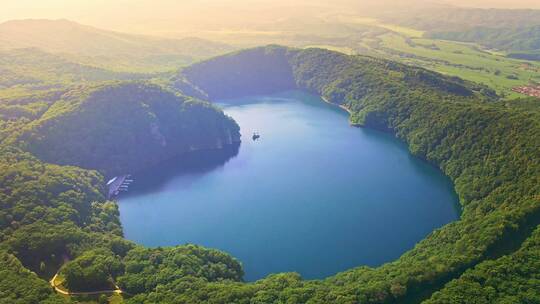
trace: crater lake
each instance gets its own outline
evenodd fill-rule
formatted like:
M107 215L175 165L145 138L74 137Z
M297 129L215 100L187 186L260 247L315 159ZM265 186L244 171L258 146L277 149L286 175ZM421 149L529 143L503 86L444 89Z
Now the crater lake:
M435 229L459 218L459 203L451 182L440 170L410 154L405 144L389 134L369 129L349 126L347 112L312 95L297 91L291 91L273 95L249 97L221 101L218 105L240 125L243 140L239 146L213 151L199 151L170 160L146 171L133 173L134 181L127 193L122 193L118 199L121 220L126 238L148 246L168 246L192 243L225 251L239 260L244 266L246 281L253 281L278 272L297 272L307 279L320 279L357 266L376 266L396 259ZM262 136L257 140L252 139L254 131Z

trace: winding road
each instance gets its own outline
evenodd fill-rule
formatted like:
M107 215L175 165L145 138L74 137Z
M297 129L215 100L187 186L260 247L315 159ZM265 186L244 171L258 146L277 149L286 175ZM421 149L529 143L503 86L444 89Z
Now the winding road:
M110 294L114 293L119 294L127 294L119 288L113 280L113 283L116 289L112 290L104 290L85 292L71 292L61 288L55 283L58 273L56 273L50 281L49 281L54 290L59 293L65 295L91 295L106 294Z

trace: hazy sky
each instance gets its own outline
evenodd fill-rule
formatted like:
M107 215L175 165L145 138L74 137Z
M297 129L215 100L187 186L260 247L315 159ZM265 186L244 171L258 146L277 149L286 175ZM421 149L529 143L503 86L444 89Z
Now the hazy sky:
M163 29L170 25L187 27L196 24L212 24L221 19L228 18L232 20L245 18L241 11L257 10L257 7L310 6L322 5L331 1L314 0L176 0L0 0L0 22L12 19L40 18L57 19L63 18L99 27L132 32L151 31L158 28ZM491 7L526 8L540 8L540 0L436 0L440 2L446 1L455 4L472 6ZM372 0L337 0L343 5L347 3L359 3ZM403 3L407 1L427 1L425 0L396 0L396 3ZM281 8L276 8L277 13L288 11ZM257 19L265 16L252 16Z
M147 24L154 24L162 21L175 20L178 24L191 22L198 18L200 23L206 21L204 16L208 16L208 22L212 21L211 15L216 11L223 11L228 7L249 7L268 0L254 0L250 1L238 0L0 0L0 22L12 19L39 18L59 19L63 18L91 25L107 28L126 30L136 30L143 27Z
M489 8L529 8L540 9L540 0L449 0L445 1L455 5L464 6L478 7Z

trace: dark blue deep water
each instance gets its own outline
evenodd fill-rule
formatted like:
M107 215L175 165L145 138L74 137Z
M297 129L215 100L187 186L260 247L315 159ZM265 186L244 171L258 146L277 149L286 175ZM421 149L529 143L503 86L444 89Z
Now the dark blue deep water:
M322 278L353 267L363 265L375 266L396 259L435 229L459 218L457 199L450 180L437 169L410 155L405 144L385 133L349 126L347 113L336 107L324 103L318 97L295 91L269 96L240 98L223 102L224 111L239 123L242 134L242 145L221 151L206 151L172 160L145 172L136 173L130 191L119 198L121 219L126 237L138 243L150 246L165 246L192 243L222 250L231 254L243 263L247 281L259 279L276 272L298 272L306 279ZM261 139L255 142L250 138L254 131L261 133Z

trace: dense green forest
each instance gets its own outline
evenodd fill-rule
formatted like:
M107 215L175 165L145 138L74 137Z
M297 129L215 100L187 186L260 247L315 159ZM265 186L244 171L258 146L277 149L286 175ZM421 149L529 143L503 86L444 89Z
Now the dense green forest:
M531 236L523 245L520 249L513 253L502 257L498 259L486 261L467 271L458 279L450 283L442 290L434 294L433 298L425 303L461 303L474 298L476 303L540 303L540 294L538 291L540 284L540 229L537 228Z
M210 104L202 102L164 90L157 86L140 83L114 83L102 85L88 86L69 90L41 116L13 133L6 143L20 146L47 162L68 165L76 165L83 168L96 169L108 176L136 171L142 168L154 165L177 154L202 149L213 149L239 142L240 138L238 125Z
M16 257L3 251L0 251L0 303L6 304L11 303L46 303L50 304L57 303L70 303L60 296L52 292L51 288L47 282L41 279L34 273L24 267Z
M75 291L101 287L125 270L122 259L135 245L122 239L122 232L116 203L107 201L103 175L125 170L134 170L150 165L141 161L141 152L154 155L154 162L197 149L219 148L239 141L238 125L210 104L177 94L143 82L113 82L99 85L92 84L47 91L38 94L4 99L1 104L0 202L0 253L7 268L2 267L2 274L0 303L64 303L65 299L54 295L50 286L44 279L49 279L66 260L72 260L63 267L61 274L65 279L65 286ZM200 248L199 267L211 267L211 257L216 253ZM50 163L71 164L99 169L102 173L73 166L58 166ZM223 253L219 261L231 266L235 262Z
M2 80L2 88L6 88L15 85L23 85L56 81L74 82L83 81L111 80L116 79L121 80L125 80L135 76L128 73L119 73L70 61L61 56L46 52L36 48L20 48L22 49L6 50L1 52L0 60L0 64L7 74L2 76L7 78ZM22 78L18 81L15 78L10 80L10 76ZM27 77L26 81L23 77Z
M4 50L0 51L0 68L2 72L0 76L0 96L7 98L16 96L35 95L36 91L45 91L63 88L70 85L77 84L81 82L94 82L116 80L131 80L149 78L149 75L141 74L113 72L109 70L79 63L69 60L62 56L50 53L34 48L22 48L24 49Z
M45 282L61 267L65 287L74 290L105 287L114 281L129 294L124 298L127 303L416 303L426 300L430 303L466 303L468 298L477 297L483 303L511 303L514 299L536 302L534 291L540 289L536 268L538 232L532 233L540 221L540 118L537 105L530 99L503 101L487 87L420 68L365 56L350 56L319 49L298 50L274 46L243 51L212 59L186 68L169 80L167 85L189 95L194 92L211 100L247 94L260 94L295 88L321 95L330 102L350 109L352 124L388 131L407 143L413 154L437 166L453 180L463 208L461 219L435 231L396 261L374 268L361 266L322 280L305 281L296 273L275 274L253 283L243 283L241 263L225 253L192 245L151 249L138 246L123 239L116 203L105 200L104 177L112 167L110 162L140 144L160 150L164 141L178 153L191 144L229 138L238 139L236 124L210 105L153 85L138 82L100 84L43 93L37 97L12 98L1 108L0 207L0 262L8 268L2 268L0 303L61 303L70 299L56 296ZM129 151L129 161L112 170L125 170L141 159L137 152ZM118 132L127 138L115 148L102 153L100 147L114 145ZM118 123L122 124L113 137L107 134ZM175 145L173 136L187 141ZM193 137L180 136L186 128Z

